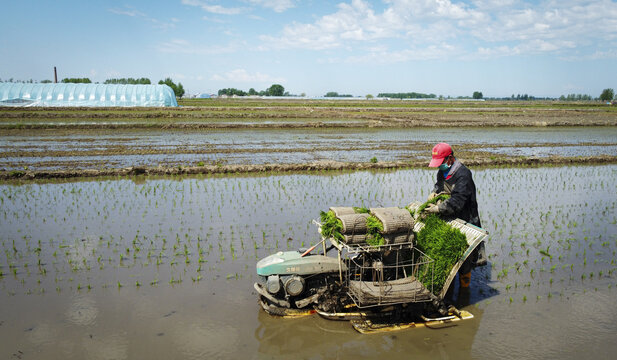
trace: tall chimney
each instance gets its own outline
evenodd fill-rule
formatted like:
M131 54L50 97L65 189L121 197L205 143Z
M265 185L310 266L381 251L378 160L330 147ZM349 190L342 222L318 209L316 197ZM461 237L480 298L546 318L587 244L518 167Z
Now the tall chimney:
M55 83L59 82L57 80L57 71L55 65L54 68L54 83Z

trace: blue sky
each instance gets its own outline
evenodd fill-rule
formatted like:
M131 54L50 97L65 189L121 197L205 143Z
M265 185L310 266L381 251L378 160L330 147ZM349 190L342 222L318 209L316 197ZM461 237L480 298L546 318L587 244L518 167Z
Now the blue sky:
M3 1L0 44L0 79L40 80L53 78L53 66L58 67L59 77L88 77L94 82L117 77L147 77L155 82L168 76L183 84L188 93L215 92L224 87L262 90L274 83L282 84L289 93L320 96L330 91L361 96L383 92L420 92L448 96L470 95L481 90L486 97L498 97L525 93L540 97L576 93L599 96L603 88L617 88L617 1L552 0L548 1L484 0L387 0L379 1L347 0L343 1L253 0L80 1L58 0L54 1Z

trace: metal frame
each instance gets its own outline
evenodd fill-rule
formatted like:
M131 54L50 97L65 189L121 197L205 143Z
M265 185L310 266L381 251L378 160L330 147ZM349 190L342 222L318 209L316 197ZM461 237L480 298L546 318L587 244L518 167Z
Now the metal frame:
M361 308L408 303L418 303L432 301L428 293L432 294L432 285L434 278L434 261L420 250L412 247L395 249L395 260L394 264L385 265L380 261L380 266L375 267L374 262L370 262L365 258L349 257L348 271L345 277L347 288L347 293L357 307ZM425 271L430 280L430 289L424 286L417 278L419 271ZM369 294L374 297L369 300L362 298L356 291L371 293L371 288L380 290L377 294ZM411 251L411 259L400 259L400 251L404 249ZM383 260L384 253L375 252L380 254L377 260ZM387 273L389 278L384 278Z
M376 246L371 246L367 244L348 244L340 242L333 238L326 239L322 235L322 239L324 246L324 256L325 254L325 240L329 240L329 242L337 248L339 264L339 280L347 285L351 279L352 270L350 265L345 272L346 276L343 278L342 260L344 252L351 265L354 260L349 254L372 253L383 253L387 251L397 251L397 257L399 250L408 249L412 251L412 262L416 259L415 252L421 253L420 258L426 258L415 265L419 265L433 264L433 260L430 257L414 247L412 242L396 244L388 244ZM460 230L466 237L468 247L461 258L453 267L443 286L441 292L437 295L440 299L444 298L448 290L458 271L465 261L478 246L488 238L488 232L483 229L459 219L454 219L446 222L451 226ZM363 304L350 292L347 293L359 308L365 307L414 302L414 300L405 299L405 301L391 302L384 303L380 302L370 305ZM424 223L420 221L416 221L414 225L414 232L417 233L424 227ZM431 265L431 289L426 289L433 293L433 265ZM401 267L404 272L406 267L411 266L415 264L398 264L393 265ZM318 226L318 230L321 235L321 224L315 220L313 222ZM380 286L388 285L388 281L382 280Z

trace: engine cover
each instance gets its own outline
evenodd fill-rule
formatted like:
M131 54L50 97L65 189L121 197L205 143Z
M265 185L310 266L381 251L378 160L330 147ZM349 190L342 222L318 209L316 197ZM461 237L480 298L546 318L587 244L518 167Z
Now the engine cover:
M302 257L298 251L281 251L266 257L258 262L256 266L257 274L266 277L272 275L309 275L334 272L339 272L339 263L337 259L321 255L311 255ZM341 263L341 269L344 273L347 269L345 264Z

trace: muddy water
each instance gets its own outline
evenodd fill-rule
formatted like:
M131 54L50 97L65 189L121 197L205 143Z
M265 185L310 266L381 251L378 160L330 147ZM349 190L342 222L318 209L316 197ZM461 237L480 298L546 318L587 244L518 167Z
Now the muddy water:
M7 130L0 138L0 167L9 170L22 169L26 166L34 170L113 167L194 165L199 162L218 162L232 164L302 163L320 160L333 160L349 162L366 162L375 157L381 161L390 161L427 158L427 150L436 142L445 141L454 145L460 150L479 153L489 152L513 156L572 156L617 155L617 127L596 127L520 128L472 128L432 129L423 128L403 129L277 129L173 130L114 130Z
M55 182L0 185L0 357L29 359L228 358L356 358L360 356L397 358L609 358L617 349L613 336L617 330L617 313L613 305L616 293L617 197L614 193L617 165L524 169L478 169L474 171L483 226L491 233L487 247L490 265L474 270L468 309L476 318L442 330L416 329L380 335L360 335L348 323L328 321L315 316L294 320L272 318L259 309L253 287L256 260L273 252L307 246L317 241L316 229L309 222L330 205L398 206L427 197L435 173L431 171L409 170L383 172L323 173L278 176L117 179L80 182Z

